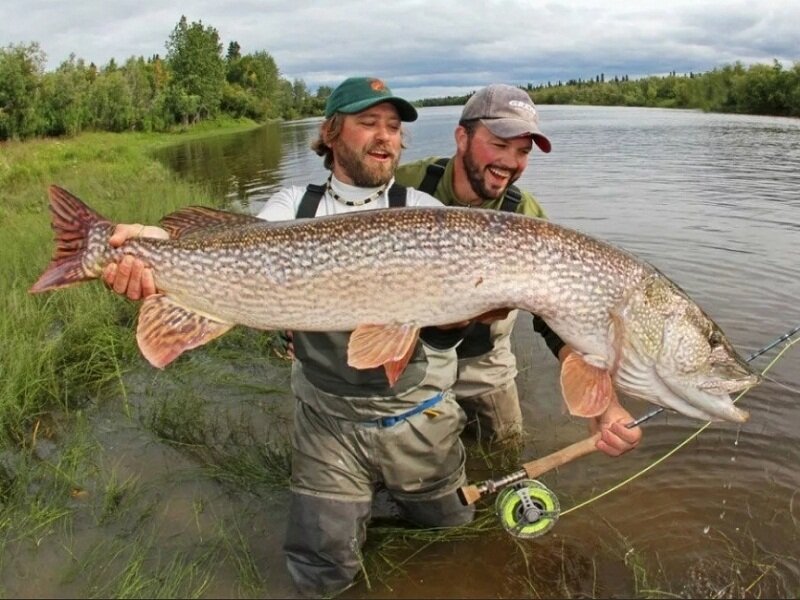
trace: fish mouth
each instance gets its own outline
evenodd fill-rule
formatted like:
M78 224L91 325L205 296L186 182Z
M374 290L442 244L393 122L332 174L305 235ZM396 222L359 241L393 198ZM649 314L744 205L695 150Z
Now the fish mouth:
M713 395L732 394L744 391L759 384L763 379L758 373L748 373L740 377L733 379L729 379L709 380L698 385L699 389Z
M677 412L689 417L705 421L717 422L722 421L738 423L745 423L749 418L749 413L735 406L733 400L729 394L711 394L703 391L698 388L691 389L683 388L677 393L656 375L648 387L635 386L630 387L622 383L618 384L619 389L629 395Z
M659 374L655 364L628 355L621 363L614 376L614 382L621 391L631 396L675 411L689 417L712 422L724 421L738 423L748 421L749 413L735 406L730 394L748 389L757 383L760 377L756 375L749 375L733 381L720 383L714 382L695 383Z

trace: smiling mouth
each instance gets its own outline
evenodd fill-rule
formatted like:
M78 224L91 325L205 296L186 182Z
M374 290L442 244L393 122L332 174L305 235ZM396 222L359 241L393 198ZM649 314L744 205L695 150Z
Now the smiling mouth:
M512 174L510 170L490 166L486 169L490 174L499 179L506 180L510 179Z
M368 155L377 160L381 161L385 161L393 159L393 154L389 152L377 150L371 150L373 151L368 151Z

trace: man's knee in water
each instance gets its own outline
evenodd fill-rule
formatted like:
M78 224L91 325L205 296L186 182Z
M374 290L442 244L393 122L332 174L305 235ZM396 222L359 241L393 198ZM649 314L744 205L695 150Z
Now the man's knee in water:
M366 521L369 515L370 503L341 501L292 492L284 549L289 572L298 590L304 595L310 597L319 597L335 595L350 585L361 568L361 548L366 538Z

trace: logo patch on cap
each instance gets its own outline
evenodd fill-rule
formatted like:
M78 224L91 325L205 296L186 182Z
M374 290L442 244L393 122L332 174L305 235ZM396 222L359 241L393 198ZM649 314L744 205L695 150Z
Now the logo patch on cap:
M532 106L522 101L516 100L509 101L509 105L515 108L520 108L525 110L529 112L533 115L537 114L536 113L536 109Z
M370 88L374 91L378 92L385 91L386 87L383 81L379 79L372 79L370 83Z

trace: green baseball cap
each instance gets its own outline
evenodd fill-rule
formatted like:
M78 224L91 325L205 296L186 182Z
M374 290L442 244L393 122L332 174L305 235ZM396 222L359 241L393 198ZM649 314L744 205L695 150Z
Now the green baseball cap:
M411 122L417 119L417 112L413 105L406 100L392 94L390 89L381 79L366 77L351 77L342 82L331 94L326 102L325 117L329 118L336 113L355 114L382 102L390 102L395 106L402 121Z

